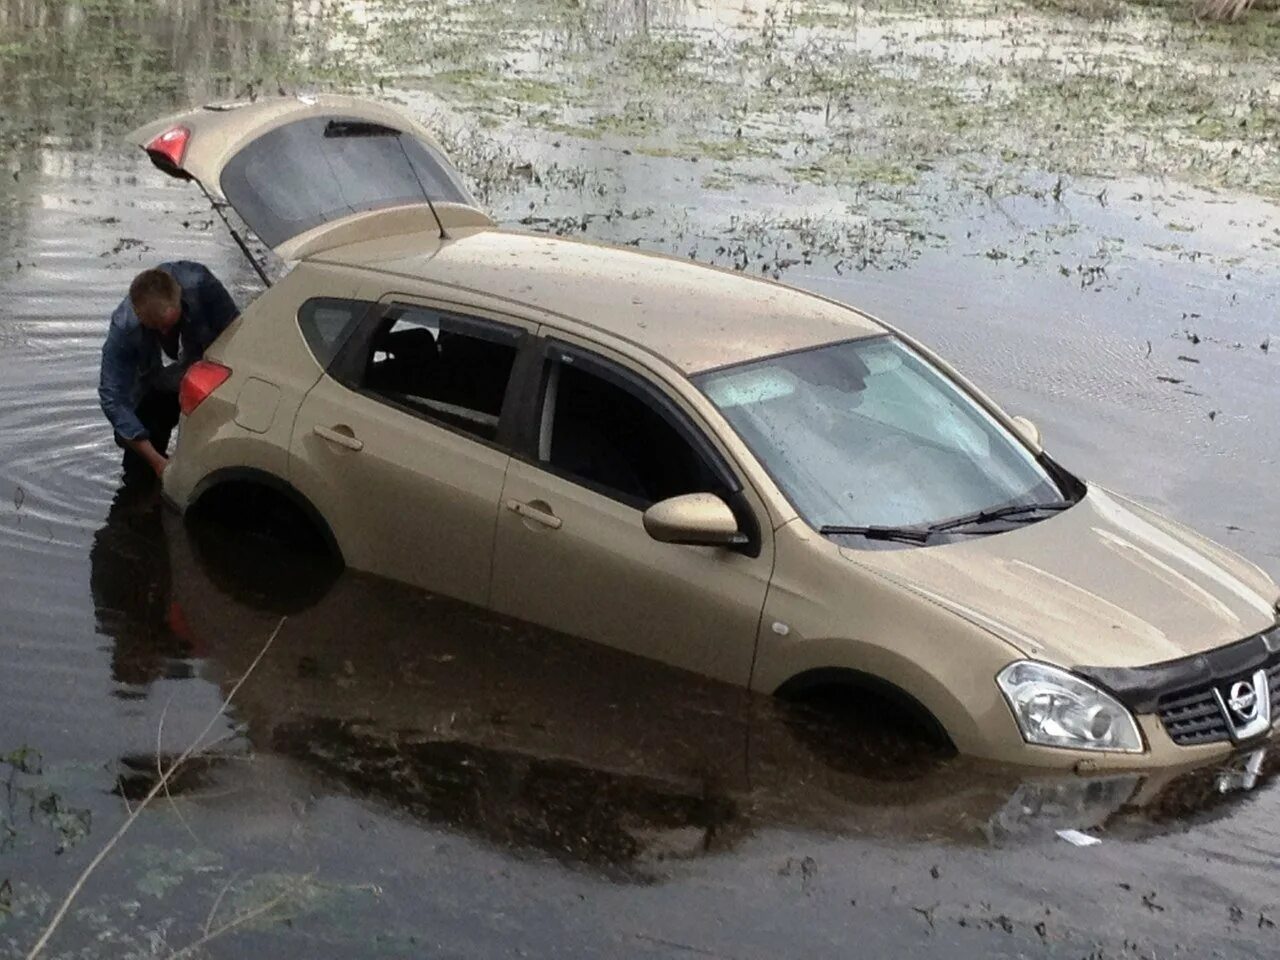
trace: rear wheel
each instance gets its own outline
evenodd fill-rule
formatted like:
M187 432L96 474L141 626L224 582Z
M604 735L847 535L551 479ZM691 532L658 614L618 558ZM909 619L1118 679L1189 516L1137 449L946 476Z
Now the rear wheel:
M263 484L247 481L228 481L206 491L186 513L186 527L202 570L217 587L262 609L285 613L309 607L322 597L344 566L326 526L289 496Z

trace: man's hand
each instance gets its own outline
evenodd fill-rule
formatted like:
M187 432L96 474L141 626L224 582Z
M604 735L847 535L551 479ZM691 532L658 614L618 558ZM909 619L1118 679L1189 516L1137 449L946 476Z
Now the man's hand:
M143 439L126 441L127 445L145 461L153 470L158 478L162 477L163 473L169 462L167 457L157 451L149 439Z

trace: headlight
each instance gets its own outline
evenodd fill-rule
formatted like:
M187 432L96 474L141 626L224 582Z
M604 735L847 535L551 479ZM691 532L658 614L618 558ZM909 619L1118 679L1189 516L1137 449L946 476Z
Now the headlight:
M998 685L1009 703L1024 738L1028 743L1058 747L1126 752L1143 752L1143 741L1132 714L1110 695L1084 680L1060 668L1032 661L1018 661L1005 668L997 677Z

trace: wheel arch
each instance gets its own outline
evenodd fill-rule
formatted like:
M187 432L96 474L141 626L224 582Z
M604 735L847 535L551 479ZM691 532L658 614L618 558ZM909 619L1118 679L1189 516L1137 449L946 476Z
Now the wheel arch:
M850 668L838 667L819 667L802 671L783 682L772 692L775 697L785 700L802 700L824 692L840 690L871 694L903 712L918 724L929 738L952 752L957 752L955 741L946 727L931 710L917 698L897 685L876 675Z
M186 510L195 509L208 494L235 484L241 484L262 487L283 498L299 510L318 535L333 558L345 567L345 560L342 550L328 522L310 500L287 481L265 470L251 467L225 467L213 471L197 483L190 496Z

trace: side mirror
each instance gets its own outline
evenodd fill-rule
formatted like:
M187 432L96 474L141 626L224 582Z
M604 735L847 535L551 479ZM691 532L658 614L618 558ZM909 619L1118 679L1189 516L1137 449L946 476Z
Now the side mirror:
M707 546L731 546L747 543L747 538L739 529L737 521L728 505L716 495L707 493L696 493L673 497L654 504L642 514L645 531L656 541L675 544Z
M1038 453L1043 451L1043 446L1040 431L1033 421L1023 416L1012 416L1011 421L1020 436Z

